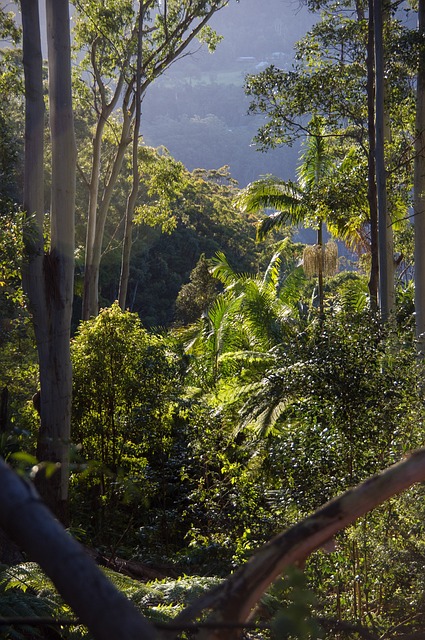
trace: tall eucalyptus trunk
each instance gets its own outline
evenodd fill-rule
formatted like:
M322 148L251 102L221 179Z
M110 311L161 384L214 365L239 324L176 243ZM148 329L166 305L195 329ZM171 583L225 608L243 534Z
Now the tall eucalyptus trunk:
M50 247L45 247L43 239L44 197L44 160L43 155L44 111L41 52L38 3L31 0L22 0L23 47L26 98L24 203L26 214L24 234L26 257L23 269L24 286L27 292L34 325L38 351L40 384L40 425L37 444L37 457L42 462L50 463L56 471L51 475L39 471L36 480L40 493L57 517L67 522L68 470L72 384L72 372L70 354L70 329L73 294L74 260L74 223L76 156L72 108L69 9L68 0L46 0L49 85L49 111L52 157L50 228Z
M135 107L135 114L132 147L132 187L126 203L125 225L122 252L121 268L119 288L119 304L122 310L125 310L127 296L129 276L134 212L137 200L140 182L139 165L139 141L141 118L141 78L143 70L142 46L143 42L143 3L139 0L138 34L137 49L137 64L135 76L135 95L134 99Z
M416 336L418 343L418 351L422 358L425 353L425 0L419 0L418 9L418 28L420 40L419 62L418 67L416 105L416 124L414 178L414 221L415 243L415 286Z
M368 194L367 192L370 216L370 230L371 262L369 285L370 306L373 311L377 311L378 307L378 286L379 274L378 251L378 222L377 199L376 177L375 166L375 148L376 144L375 133L375 76L374 53L374 13L373 0L369 0L368 9L368 35L366 65L367 65L367 99L368 121L368 140L369 144L368 159Z
M325 253L325 249L323 241L323 224L320 220L317 233L317 243L320 251L318 263L318 282L319 304L319 314L321 323L324 319L324 267Z
M379 301L381 317L384 322L388 320L395 308L393 240L392 224L388 209L386 179L385 154L385 143L389 141L390 131L388 115L388 88L385 79L384 42L384 21L388 19L388 12L383 5L384 0L374 0L375 65L376 88L375 105L375 126L376 144L375 148L378 215L379 296Z
M136 107L134 87L137 81L132 68L138 32L145 39L143 67L150 72L145 74L139 88L140 101L144 96L149 86L175 61L179 59L217 11L229 4L227 0L215 0L208 2L193 2L176 4L177 13L168 2L158 3L152 0L140 1L140 8L146 23L141 34L136 23L127 37L126 48L121 61L112 78L103 78L101 65L102 55L97 55L99 43L110 39L107 33L100 32L93 40L90 54L91 70L94 82L97 126L93 143L93 152L90 176L86 178L89 194L82 317L87 319L99 313L99 276L106 222L111 200L123 163L125 152L133 139L133 134L139 126L135 122L136 115L140 116L140 108ZM105 126L109 121L118 103L122 103L122 116L119 120L121 129L111 170L107 171L106 184L100 189L99 180L104 163L103 148ZM121 279L121 291L120 298L124 298L128 276L127 271L131 245L132 214L137 194L136 188L132 185L127 207L127 227ZM98 0L79 0L75 5L83 14L85 8ZM107 100L111 89L113 95ZM138 48L141 51L141 42Z

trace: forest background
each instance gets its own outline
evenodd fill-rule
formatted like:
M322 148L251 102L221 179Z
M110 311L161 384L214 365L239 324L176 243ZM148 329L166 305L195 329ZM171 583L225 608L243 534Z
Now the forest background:
M225 35L222 43L211 30L202 35L216 51L185 56L164 73L160 63L143 98L137 153L139 180L127 299L118 305L126 203L132 180L131 145L127 144L108 210L99 275L99 312L82 321L85 241L91 147L102 98L102 82L89 61L108 62L102 72L115 76L117 44L137 16L130 2L109 2L102 14L97 3L75 3L76 52L73 91L77 153L75 272L71 334L73 379L67 528L104 563L160 579L147 585L110 573L112 578L152 620L170 620L194 597L247 559L262 544L330 499L423 445L423 370L414 304L419 281L415 263L412 189L419 150L417 88L422 50L416 23L417 7L390 5L385 15L386 121L392 130L383 143L388 207L394 244L391 250L393 302L388 317L382 318L382 294L371 287L374 260L369 85L370 7L316 3L313 16L297 6L292 17L282 14L282 2L259 3L246 0L221 9L209 24ZM329 554L319 551L306 564L304 577L295 572L271 591L259 610L260 637L268 636L273 618L275 637L413 637L424 629L423 534L423 488L420 484L388 502L339 534ZM1 455L22 474L32 477L52 468L37 452L39 367L31 310L21 284L28 248L28 223L23 216L25 97L20 34L6 12L1 13L2 34L9 45L2 50L0 115L1 135L1 406ZM1 603L7 615L63 616L68 610L38 567L19 558L18 564L1 569ZM107 186L125 112L112 117L103 142L104 163L100 179ZM50 166L54 164L54 144L46 131L45 210L49 211ZM9 627L5 637L47 637L37 625L29 630ZM76 621L60 637L90 637ZM299 234L301 223L326 237ZM51 231L46 214L43 241L49 244ZM239 51L238 41L249 42L249 50ZM263 154L251 148L252 136ZM107 79L105 92L115 86Z

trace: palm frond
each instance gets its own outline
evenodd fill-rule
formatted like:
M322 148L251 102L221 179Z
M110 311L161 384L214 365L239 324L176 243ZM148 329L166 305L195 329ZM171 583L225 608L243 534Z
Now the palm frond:
M276 360L276 356L270 351L239 350L241 351L228 352L220 355L219 360L224 363L236 363L240 366L252 367L257 364L263 367L266 366L271 366Z
M301 163L297 171L297 175L299 183L304 190L309 190L321 180L329 174L333 167L333 162L327 148L326 139L324 136L325 130L323 118L317 116L310 122L310 127L312 131L304 143L304 148L300 158Z
M268 265L262 281L266 286L268 284L275 288L276 288L278 284L280 276L281 264L281 251L277 251L272 257Z
M252 335L253 344L260 346L265 350L269 349L273 346L287 339L292 332L292 325L289 321L293 314L293 310L283 303L276 295L275 290L271 287L266 287L257 282L252 281L245 288L245 293L242 304L242 311L245 322L249 328Z
M255 411L247 411L245 406L241 411L242 420L239 425L239 431L249 428L253 430L259 438L264 438L272 434L279 420L287 409L294 401L290 398L270 398L267 402L263 402Z
M219 400L229 405L235 402L242 400L246 397L250 397L252 394L256 394L259 389L260 383L257 381L244 384L232 384L233 380L230 380L228 384L222 386L219 392ZM235 435L242 429L242 423L235 427L234 434Z
M298 266L289 273L281 285L279 291L279 296L280 300L291 307L294 307L300 302L302 291L306 282L306 277L302 266Z
M266 237L272 230L281 228L288 224L295 225L301 224L306 217L308 212L303 203L300 203L287 208L285 210L276 212L262 219L257 228L256 241L263 241Z
M236 309L241 301L225 291L217 296L207 313L202 316L194 326L192 331L188 332L188 338L185 344L185 352L194 355L198 355L215 348L213 346L216 334L220 329L226 317L230 317L231 311Z
M353 313L360 313L368 307L369 301L369 293L367 283L364 278L360 278L351 280L344 283L339 292L339 297L342 308L346 311Z
M231 266L228 261L227 258L223 252L217 252L215 256L211 260L211 264L210 273L221 282L226 286L231 284L238 280L238 275Z
M257 213L267 208L282 209L286 208L290 209L297 205L299 205L302 199L302 192L296 183L289 181L284 181L276 176L268 175L247 185L239 194L234 201L236 207L247 213Z

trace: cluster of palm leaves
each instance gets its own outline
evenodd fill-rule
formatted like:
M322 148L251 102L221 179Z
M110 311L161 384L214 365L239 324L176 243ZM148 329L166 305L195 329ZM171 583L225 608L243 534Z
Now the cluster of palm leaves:
M331 196L333 187L356 166L354 151L350 151L336 164L329 150L329 144L323 122L317 118L312 124L312 133L307 139L301 158L297 183L267 176L249 185L241 191L235 202L238 208L250 213L273 209L273 213L262 217L258 226L257 239L262 240L274 230L288 224L313 226L317 231L317 243L303 248L292 243L289 237L279 243L264 275L237 273L221 252L211 261L211 272L221 283L224 289L187 336L186 351L192 356L193 392L207 393L218 403L246 400L240 411L240 425L252 421L249 398L262 395L261 388L267 386L267 372L280 369L282 357L312 322L323 321L325 310L324 301L325 277L334 275L337 269L337 251L335 241L324 243L324 229L325 225L334 237L354 246L361 242L366 212L351 201L352 211L340 216ZM349 308L355 312L362 311L368 304L365 279L351 274L340 278L338 296L332 300L332 305ZM282 409L280 400L267 397L262 411L259 402L255 401L255 426L263 432L273 427Z
M275 253L264 275L238 274L229 264L224 254L220 253L212 261L212 272L224 285L224 290L192 329L187 344L187 352L193 356L198 381L204 390L215 388L221 379L234 375L242 379L255 362L259 368L273 359L273 351L277 345L290 342L295 336L302 322L304 309L300 299L300 292L306 280L302 267L296 265L284 276L282 268L282 254L287 253L290 243L288 239L282 243L279 251Z

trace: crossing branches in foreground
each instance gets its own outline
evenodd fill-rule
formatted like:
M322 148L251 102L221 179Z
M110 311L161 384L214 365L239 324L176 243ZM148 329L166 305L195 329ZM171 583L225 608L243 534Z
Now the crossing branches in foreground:
M418 482L425 481L425 449L420 449L398 463L327 503L312 515L277 536L264 546L244 565L211 591L188 607L175 619L175 623L192 623L209 610L208 627L200 630L198 637L204 640L230 640L240 636L240 629L234 626L248 621L256 605L269 586L291 565L301 565L312 552L326 544L338 532L369 511ZM32 486L14 473L4 462L0 460L0 528L26 552L30 559L38 563L79 618L89 628L95 640L128 640L170 637L168 631L158 632L110 582L83 549L52 516Z

